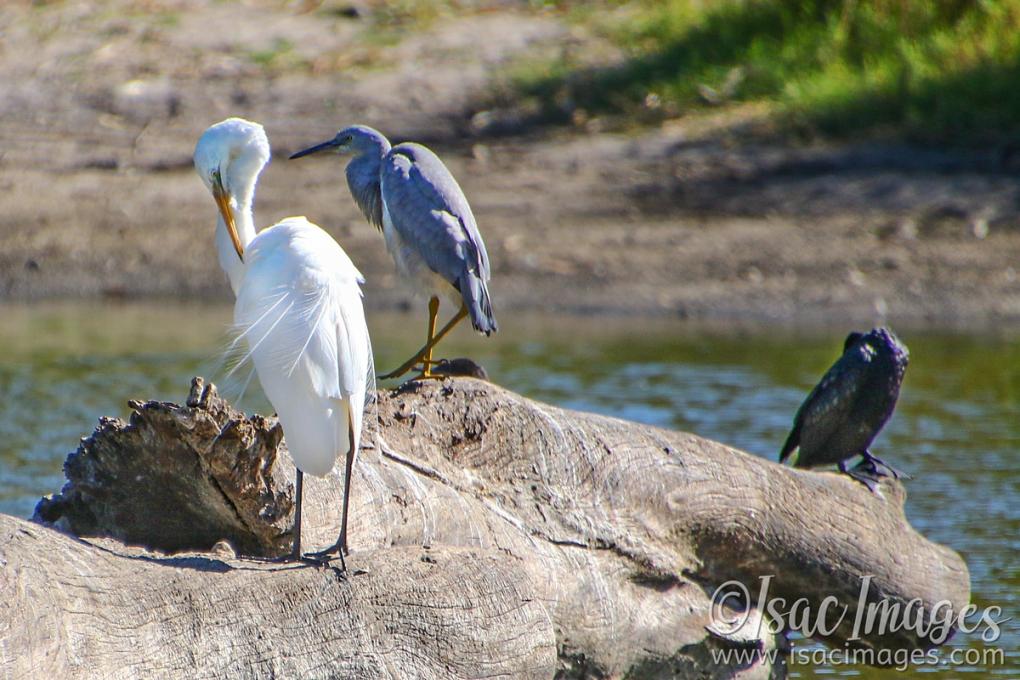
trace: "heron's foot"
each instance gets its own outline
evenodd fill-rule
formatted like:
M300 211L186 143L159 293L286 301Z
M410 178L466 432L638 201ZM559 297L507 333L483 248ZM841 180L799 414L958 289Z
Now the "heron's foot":
M413 366L401 371L401 368L395 369L392 371L377 375L378 379L382 380L386 380L400 377L413 368Z
M431 372L433 375L438 374L444 376L456 376L471 377L483 380L488 380L489 376L485 368L470 358L462 357L451 359L442 359L432 362L433 366Z
M879 476L889 476L881 470L885 470L896 479L913 479L910 475L895 468L866 450L862 455L862 460L855 468L868 470L873 474Z
M388 379L400 377L412 370L420 371L420 375L411 379L416 379L434 377L431 368L439 365L445 360L429 360L424 355L413 357L398 368L388 373L380 375L378 379Z
M417 375L410 380L443 380L452 376L461 374L448 369L451 364L451 360L443 359L432 360L430 359L424 359ZM459 358L452 361L462 361Z
M444 380L450 376L446 374L440 373L427 372L423 370L423 371L412 377L410 380L414 381L427 380Z
M872 468L863 468L859 465L852 469L847 469L845 463L841 462L838 467L840 471L855 480L865 485L872 494L877 493L877 488L880 481L879 477L884 476L876 470Z
M457 323L468 315L467 307L462 304L459 310L444 327L435 333L431 317L427 342L418 352L396 369L388 373L379 376L380 379L388 379L400 377L420 364L424 366L423 373L430 374L431 354L433 349ZM433 298L430 302L430 317L434 316L438 309L438 298Z
M390 379L399 377L415 369L426 372L430 364L437 364L439 361L428 361L425 357L425 352L420 352L394 370L384 374L378 375L379 379Z

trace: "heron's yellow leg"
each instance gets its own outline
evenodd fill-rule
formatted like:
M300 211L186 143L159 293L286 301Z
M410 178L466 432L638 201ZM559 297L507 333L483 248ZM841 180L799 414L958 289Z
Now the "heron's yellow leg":
M408 372L417 364L425 360L426 354L431 351L460 320L467 316L468 312L467 308L462 304L460 309L446 325L433 335L429 342L407 361L396 369L390 372L379 376L380 379L388 379L398 377Z
M440 302L438 297L434 296L429 299L429 315L426 345L425 344L426 351L423 360L423 377L431 377L432 350L433 348L432 341L435 335L438 314Z

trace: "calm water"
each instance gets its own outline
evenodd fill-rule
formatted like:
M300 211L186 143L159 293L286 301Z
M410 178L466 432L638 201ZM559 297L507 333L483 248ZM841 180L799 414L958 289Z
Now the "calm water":
M444 346L444 355L471 355L485 365L495 381L521 393L556 404L697 433L772 459L782 442L799 402L840 351L845 330L709 327L675 321L626 319L566 320L544 317L502 318L500 334L486 341L460 328ZM980 607L996 605L1013 618L996 646L1005 650L1005 666L925 667L906 674L858 667L791 667L793 677L858 676L877 678L976 675L1020 676L1020 461L1020 329L972 334L899 329L913 355L897 414L874 447L915 477L908 484L907 516L922 533L963 553L971 570L973 602ZM61 488L63 460L102 415L126 415L128 398L184 399L191 375L217 376L223 328L231 316L228 308L152 304L144 306L55 306L2 308L0 383L0 511L29 517L39 496ZM423 316L376 315L372 318L377 365L389 369L418 347L424 324ZM958 635L953 644L978 649L982 643L973 636ZM251 410L265 406L258 394L248 394L244 406Z

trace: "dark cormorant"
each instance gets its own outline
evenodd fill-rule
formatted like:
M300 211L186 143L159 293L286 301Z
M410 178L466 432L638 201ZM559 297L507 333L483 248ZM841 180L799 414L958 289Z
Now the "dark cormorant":
M870 453L869 446L893 413L909 358L908 350L891 331L885 328L876 328L866 334L853 332L846 338L843 354L826 373L801 405L795 417L793 427L780 453L779 462L784 463L795 449L799 449L792 462L795 467L810 467L837 464L840 470L875 490L875 477L882 475L876 465L881 465L898 478L900 473ZM862 462L852 470L846 469L846 460L858 455L862 456Z

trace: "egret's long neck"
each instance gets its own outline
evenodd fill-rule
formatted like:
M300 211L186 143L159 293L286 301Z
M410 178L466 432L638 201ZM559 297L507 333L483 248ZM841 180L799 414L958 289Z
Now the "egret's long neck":
M221 267L227 275L232 289L236 297L240 288L245 268L245 264L237 253L223 217L219 216L217 221L216 238L216 246ZM232 201L231 207L241 245L246 250L248 246L255 236L255 230L252 211L253 192L254 186L243 192Z

